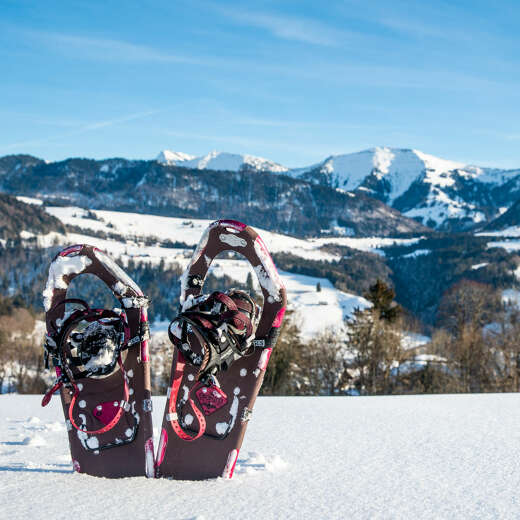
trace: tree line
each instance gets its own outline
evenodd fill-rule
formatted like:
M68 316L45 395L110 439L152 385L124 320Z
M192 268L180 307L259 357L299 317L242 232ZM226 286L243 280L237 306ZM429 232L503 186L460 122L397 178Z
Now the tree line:
M404 331L414 326L413 319L396 303L394 290L378 279L364 295L373 305L365 310L357 309L341 331L325 331L309 342L303 343L290 316L285 323L281 338L271 358L262 391L266 395L379 395L429 393L520 392L520 312L516 301L504 301L501 292L488 285L470 280L462 280L446 291L440 302L438 317L430 342L416 347L406 345Z
M263 395L378 395L424 393L488 392L516 392L520 390L520 311L516 301L504 301L501 291L480 282L463 279L446 291L440 301L437 322L429 331L431 339L427 344L412 347L406 343L404 331L418 329L410 315L397 303L394 290L381 279L372 284L364 295L372 304L365 310L357 309L340 330L327 330L310 340L304 341L300 336L297 320L290 312L284 322L280 338L271 358L262 389ZM40 336L34 333L36 318L41 318L21 296L0 297L0 391L40 393L49 383L53 376L44 370ZM173 318L178 308L178 281L181 271L161 264L157 266L130 263L127 267L134 278L159 305L154 309L157 319L167 320ZM73 284L71 295L81 296L100 306L112 306L115 302L108 289L98 281L97 285L86 277L78 277ZM155 393L164 393L168 380L171 345L159 339L151 344L156 350L154 389ZM207 291L238 285L229 279L209 277L206 286ZM253 280L250 275L242 288L253 292ZM168 283L157 284L156 279L164 280L168 276ZM517 293L511 290L508 295L514 300Z

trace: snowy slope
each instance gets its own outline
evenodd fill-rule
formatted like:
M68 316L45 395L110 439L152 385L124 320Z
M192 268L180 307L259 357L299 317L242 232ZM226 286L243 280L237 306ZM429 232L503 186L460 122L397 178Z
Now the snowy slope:
M158 155L156 159L158 163L169 165L174 165L182 163L182 162L191 160L195 158L195 156L187 154L182 152L178 152L167 150L162 150Z
M114 211L94 210L89 213L95 214L98 220L91 218L88 211L77 207L47 207L46 211L66 224L77 226L87 230L100 231L119 234L130 240L138 241L143 239L152 237L159 242L169 241L174 242L181 242L193 247L197 244L203 231L211 222L210 220L167 217ZM256 228L268 246L271 253L291 253L302 258L313 260L333 261L339 260L340 256L328 253L320 249L327 244L345 246L362 251L382 254L380 248L393 245L410 245L418 243L422 237L408 239L384 237L370 237L358 238L350 237L312 238L304 240Z
M327 329L337 329L342 327L346 318L351 317L356 308L363 309L371 304L362 297L340 291L334 288L330 281L326 279L288 273L281 270L280 274L287 290L288 307L295 312L294 319L299 328L301 337L305 340ZM319 281L322 291L317 292L316 287Z
M228 482L220 479L198 482L139 479L108 480L72 473L60 402L55 397L47 408L40 408L40 396L0 395L0 495L2 499L2 517L15 520L33 517L36 510L44 511L44 517L86 519L101 518L231 520L249 518L276 519L391 519L517 519L520 515L520 504L516 498L519 482L517 465L520 396L516 394L380 397L259 397L249 425L233 479ZM154 425L160 425L165 397L154 397Z
M478 236L499 237L516 238L520 237L520 226L511 226L504 229L496 231L486 231L475 234Z
M245 169L259 171L264 171L276 173L283 173L288 171L288 168L267 159L250 155L235 154L224 152L213 151L204 156L196 157L187 154L166 150L162 150L155 160L163 164L174 165L197 169L207 169L221 171L237 171Z
M47 211L64 223L77 226L95 231L103 231L107 233L117 233L129 239L135 240L153 237L159 242L168 241L181 242L193 247L198 243L203 232L212 221L210 220L167 217L121 212L95 210L91 211L101 220L96 220L88 217L88 211L75 207L48 207ZM330 261L339 259L338 255L333 255L317 250L323 242L308 241L257 229L270 248L270 253L285 252L290 252L303 258ZM386 243L389 239L381 239Z
M392 202L406 191L415 180L425 171L431 181L437 183L443 173L464 167L464 164L435 157L416 150L408 149L399 149L384 147L378 147L355 153L331 156L321 163L292 171L299 175L316 169L330 177L330 184L348 190L353 190L362 185L366 178L372 175L380 179L385 179L390 185L388 200Z

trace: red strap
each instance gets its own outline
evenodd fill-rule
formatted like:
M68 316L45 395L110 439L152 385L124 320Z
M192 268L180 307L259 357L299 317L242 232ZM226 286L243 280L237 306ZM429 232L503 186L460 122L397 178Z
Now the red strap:
M45 394L42 400L41 405L43 407L45 407L50 401L55 392L60 389L63 384L62 380L58 380L51 389L48 390Z
M69 407L68 413L69 419L73 427L78 430L90 435L102 434L114 428L119 421L124 411L123 407L120 402L118 412L110 422L101 429L89 431L77 426L73 418L73 411L77 397L80 393L74 382L73 384L75 391ZM127 403L129 396L129 389L125 370L120 357L118 359L118 364L122 373L124 381L124 402Z
M237 310L237 307L233 299L228 296L227 294L221 292L212 293L214 294L214 299L222 303L231 310Z
M181 352L179 352L172 384L170 391L170 395L168 411L170 417L169 421L175 433L182 439L188 441L193 441L199 438L204 434L206 427L206 422L203 414L195 404L190 394L200 385L195 385L190 392L188 401L191 406L196 417L199 423L199 430L197 434L192 437L183 430L178 421L176 407L178 393L182 382L186 362Z
M196 320L204 327L208 329L213 329L214 327L212 323L201 315L197 315L196 317L195 315L195 320Z

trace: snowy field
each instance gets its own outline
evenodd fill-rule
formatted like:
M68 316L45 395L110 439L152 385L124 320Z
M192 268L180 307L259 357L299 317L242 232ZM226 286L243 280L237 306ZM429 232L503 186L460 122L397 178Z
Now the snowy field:
M135 241L146 238L153 238L159 242L169 240L173 242L183 242L189 246L196 246L203 232L212 221L201 219L166 217L153 215L101 210L93 210L89 213L97 218L90 218L87 210L77 207L47 207L46 211L60 220L65 224L77 226L87 230L115 233ZM384 254L380 248L395 245L412 245L417 243L425 237L420 237L407 239L383 237L336 237L300 239L256 228L272 253L290 253L300 257L312 260L333 261L340 260L340 256L324 252L321 248L327 244L345 246L362 251ZM41 202L37 199L29 199L34 203ZM18 198L28 203L29 198Z
M66 435L59 399L42 410L39 396L0 395L0 494L3 519L33 518L41 510L46 518L91 519L95 518L170 519L247 519L251 518L340 519L411 519L415 518L442 519L520 518L520 465L520 396L516 394L486 395L375 397L301 397L259 398L244 443L234 477L230 482L220 479L200 482L149 480L142 478L108 480L73 473L69 459ZM165 398L155 398L154 424L159 425Z

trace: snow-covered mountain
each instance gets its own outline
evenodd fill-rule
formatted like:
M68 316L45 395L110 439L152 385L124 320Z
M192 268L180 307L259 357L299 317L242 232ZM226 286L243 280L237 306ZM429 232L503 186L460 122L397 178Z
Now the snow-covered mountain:
M348 190L354 190L362 187L373 192L379 180L382 190L377 194L384 197L385 201L392 203L409 189L412 183L424 172L429 181L433 184L446 184L441 180L443 173L463 168L464 164L435 157L416 150L404 149L394 149L386 147L378 147L355 153L331 156L320 163L308 167L292 170L293 175L310 178L321 175L323 180L329 185Z
M168 150L164 150L159 153L156 159L159 163L167 165L175 165L182 162L189 161L195 158L195 156L187 154L182 152L177 152Z
M168 165L175 165L188 168L201 169L207 169L219 171L262 171L276 173L284 173L288 171L286 167L267 159L250 155L245 155L213 151L206 155L198 157L193 156L179 152L175 152L167 150L163 150L159 154L156 159L160 163Z
M520 170L504 170L480 167L443 159L416 150L378 147L356 153L332 156L317 164L307 167L291 170L290 175L341 189L363 191L426 225L440 229L464 229L489 220L514 203L520 196Z
M159 162L192 168L237 171L243 169L280 173L337 189L362 192L380 200L425 225L439 229L460 231L484 224L497 217L515 203L520 197L520 169L508 170L480 167L436 157L417 150L382 147L377 147L359 152L331 156L318 163L308 166L290 169L268 160L245 155L212 152L206 156L188 159L186 154L164 151L156 158Z

